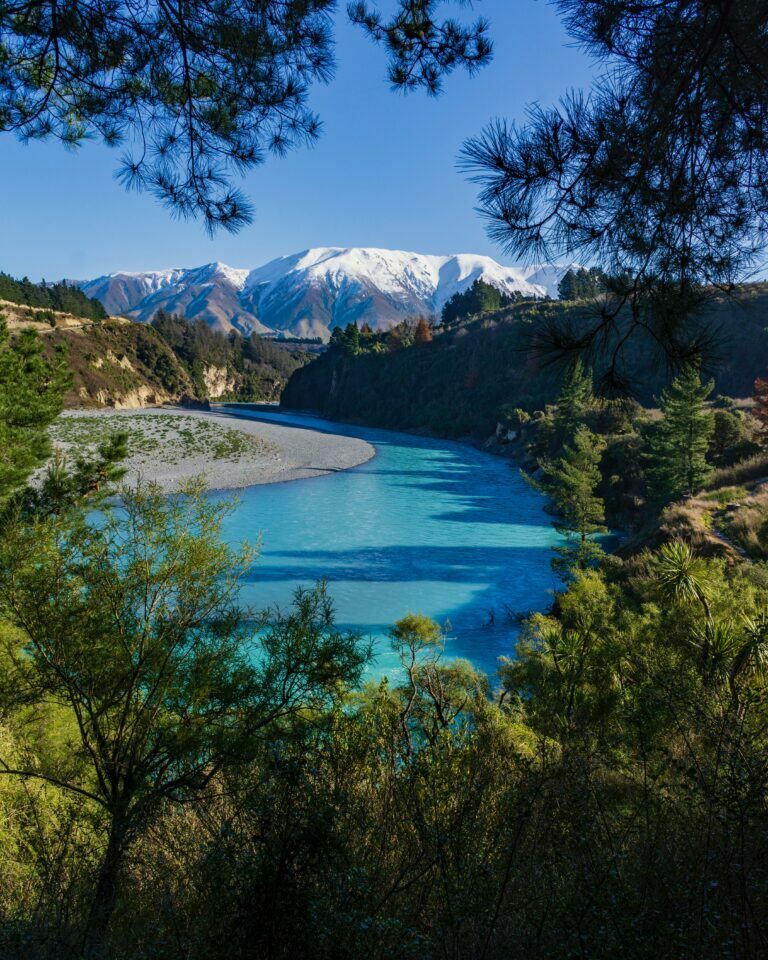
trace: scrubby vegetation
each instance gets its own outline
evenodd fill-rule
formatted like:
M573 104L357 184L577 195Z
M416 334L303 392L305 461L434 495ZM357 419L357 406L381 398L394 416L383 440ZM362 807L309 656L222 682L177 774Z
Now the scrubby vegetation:
M555 557L564 580L550 607L523 622L517 653L489 678L465 662L445 662L441 627L416 611L391 626L401 670L387 680L360 686L367 646L337 627L325 587L298 591L292 608L261 613L241 609L237 592L253 555L221 541L225 503L194 487L168 499L152 488L115 490L127 438L106 438L93 454L54 463L34 488L26 482L50 451L48 433L67 387L67 368L30 330L0 341L0 953L13 958L108 960L379 960L763 960L768 939L768 577L763 485L766 475L765 286L755 286L700 310L709 283L724 289L760 255L768 216L764 0L743 3L559 0L568 33L603 65L590 95L531 110L525 125L496 122L464 148L493 236L516 254L585 254L627 281L616 305L520 304L442 329L409 323L384 336L349 327L320 362L293 374L287 402L384 425L495 437L521 452L549 497L568 546ZM328 0L156 14L52 17L23 5L5 20L0 109L6 127L72 144L96 130L110 143L141 128L145 154L125 161L128 185L151 187L178 212L236 228L250 213L227 179L228 167L257 164L268 141L280 153L295 134L316 135L300 81L329 75ZM364 1L350 5L350 18L388 50L393 85L437 92L444 76L461 64L473 70L491 58L486 21L441 20L441 2L400 0L386 16ZM603 517L637 517L637 535L612 556L598 548ZM709 334L720 321L730 341L717 370L707 369ZM548 354L522 352L531 332ZM196 380L195 355L178 368ZM655 362L654 341L674 368Z
M152 325L119 320L108 320L78 328L54 323L40 339L45 355L52 359L60 349L65 352L72 380L64 399L67 406L135 406L176 401L185 398L203 401L208 398L250 401L272 401L278 399L284 383L293 371L305 364L311 356L306 349L278 345L272 341L217 333L205 325L160 313Z
M150 326L119 320L109 320L98 325L79 329L56 328L40 337L46 355L53 357L59 349L64 351L71 376L71 384L65 396L66 406L139 405L177 400L185 394L194 395L194 384L183 366L159 335Z
M26 332L0 345L0 417L11 465L0 477L0 807L0 950L10 956L131 960L191 958L370 957L600 958L762 957L766 928L768 661L768 507L762 484L768 473L760 380L748 404L715 393L697 365L687 365L659 392L660 408L599 396L592 369L576 361L546 384L553 398L538 407L501 406L497 443L515 451L545 494L564 540L552 558L563 584L548 610L523 621L517 653L489 677L465 662L445 660L441 627L415 611L391 627L401 669L385 681L360 685L369 651L364 641L337 628L324 585L297 594L292 608L264 612L241 609L238 587L253 557L221 541L225 503L194 487L168 499L152 488L122 488L120 501L111 500L124 458L143 444L174 447L162 416L146 438L110 434L102 419L85 415L58 421L51 431L77 456L57 459L34 489L24 481L50 452L48 436L68 382L54 336ZM486 318L462 333L412 324L413 341L383 355L367 348L387 339L363 330L334 345L320 367L459 353L465 337L487 337ZM192 378L154 328L105 324L96 333L108 338L139 329L136 358L144 338ZM620 523L633 534L612 554L603 531ZM11 397L39 398L21 422ZM201 439L182 424L177 433L182 452Z

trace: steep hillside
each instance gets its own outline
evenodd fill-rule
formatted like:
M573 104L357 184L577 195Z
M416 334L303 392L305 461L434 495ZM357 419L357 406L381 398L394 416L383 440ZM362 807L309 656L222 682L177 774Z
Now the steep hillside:
M574 325L591 314L590 304L521 303L501 312L432 331L432 341L405 347L389 338L374 345L375 351L366 352L364 337L362 354L356 356L336 346L310 366L296 371L283 393L281 403L287 408L313 410L331 418L397 429L413 429L442 435L487 437L506 412L518 407L532 411L553 400L560 384L560 370L545 367L527 348L533 327L565 312ZM768 285L762 284L743 288L736 297L717 299L707 307L706 320L719 331L716 371L716 392L732 396L749 396L755 377L768 373ZM665 366L638 349L633 361L640 400L652 404L668 378Z
M65 347L73 381L64 401L68 407L93 406L110 406L118 408L132 408L177 401L184 395L194 395L194 385L182 364L153 328L123 320L110 320L101 324L71 328L64 327L53 329L43 337L47 352L52 353L58 347Z
M489 257L470 254L439 256L373 248L315 248L274 260L254 269L236 269L217 262L193 269L175 269L137 273L115 273L78 284L88 296L98 298L109 312L148 322L160 309L203 321L219 331L237 330L245 334L269 330L289 336L329 338L331 329L356 321L384 331L407 317L421 314L438 315L445 302L480 279L507 294L516 293L531 297L557 296L557 284L570 265L551 265L525 269L503 266Z
M306 350L289 350L268 340L227 337L199 324L168 316L159 325L141 324L122 318L112 318L103 322L92 322L67 314L0 303L0 311L5 317L11 332L26 328L35 329L43 339L46 351L50 356L59 347L65 348L74 383L65 397L66 406L109 406L119 408L132 408L178 401L185 397L198 400L223 398L253 401L276 401L291 373L308 361L310 354Z

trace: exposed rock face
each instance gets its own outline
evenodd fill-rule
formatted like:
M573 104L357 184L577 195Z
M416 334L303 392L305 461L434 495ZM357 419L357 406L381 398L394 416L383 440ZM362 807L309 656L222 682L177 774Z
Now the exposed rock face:
M164 391L144 385L125 392L99 389L91 393L84 385L79 388L78 395L83 405L111 407L115 409L138 409L149 406L155 406L176 401L176 397Z
M226 367L221 367L210 365L204 368L203 373L203 379L206 390L206 396L211 399L216 399L234 391L235 384L234 380L230 375Z

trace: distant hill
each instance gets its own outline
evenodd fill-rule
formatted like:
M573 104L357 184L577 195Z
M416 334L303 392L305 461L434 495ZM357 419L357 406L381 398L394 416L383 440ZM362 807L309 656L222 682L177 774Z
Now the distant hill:
M432 341L392 350L390 342L375 343L375 349L356 356L335 347L312 364L293 373L280 402L287 408L315 411L329 418L395 429L425 431L439 435L487 437L506 411L517 407L533 411L556 399L562 371L546 365L528 349L531 330L555 314L566 314L575 327L595 309L589 303L520 303L501 311L432 330ZM738 397L750 396L755 377L768 375L768 284L746 286L731 298L719 297L708 305L705 319L718 333L718 356L713 358L717 393ZM638 398L651 406L667 381L668 369L641 349L632 357Z
M34 283L26 278L19 280L13 278L7 274L0 272L0 301L38 309L45 309L68 314L76 317L93 320L103 319L107 318L107 312L101 302L90 298L75 285L64 282L54 284Z
M136 273L116 273L78 283L87 296L99 299L109 313L149 322L160 309L197 319L223 332L235 329L245 334L269 331L283 335L329 339L331 329L351 322L368 323L373 329L386 330L410 315L438 315L445 302L480 278L505 293L520 293L529 297L557 297L557 284L570 265L519 268L503 266L489 257L477 255L434 256L373 248L316 248L276 259L255 269L236 269L217 262L191 269L174 269Z

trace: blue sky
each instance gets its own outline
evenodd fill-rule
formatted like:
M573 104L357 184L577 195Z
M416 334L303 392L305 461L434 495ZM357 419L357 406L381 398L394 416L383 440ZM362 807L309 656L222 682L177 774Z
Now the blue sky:
M54 142L22 145L7 135L0 136L0 182L4 184L0 238L0 270L37 279L88 278L117 270L136 270L199 265L216 259L237 267L254 267L274 257L317 246L380 246L435 254L484 253L503 259L485 235L483 223L474 211L475 190L456 169L456 158L464 139L479 132L495 116L521 121L530 102L553 103L569 88L588 86L594 69L582 52L570 45L554 9L542 0L482 0L475 9L491 18L495 60L473 79L454 73L438 100L417 92L406 96L389 91L384 53L345 21L342 2L337 18L337 73L330 85L314 88L311 101L325 123L317 146L292 152L286 159L273 158L245 177L241 184L255 205L255 221L234 236L221 232L210 240L198 222L177 221L149 196L125 192L113 176L120 154L90 142L72 153Z

